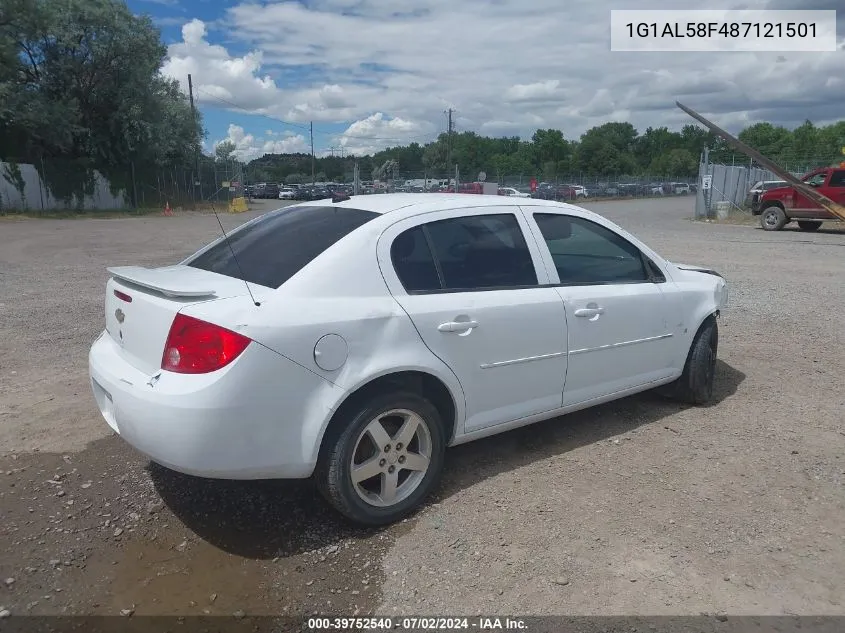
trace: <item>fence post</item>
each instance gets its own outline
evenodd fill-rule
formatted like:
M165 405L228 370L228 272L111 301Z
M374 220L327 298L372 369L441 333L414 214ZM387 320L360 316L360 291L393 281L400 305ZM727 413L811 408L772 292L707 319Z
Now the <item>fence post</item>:
M135 171L134 160L131 160L130 162L132 185L132 205L134 209L138 210L138 197Z

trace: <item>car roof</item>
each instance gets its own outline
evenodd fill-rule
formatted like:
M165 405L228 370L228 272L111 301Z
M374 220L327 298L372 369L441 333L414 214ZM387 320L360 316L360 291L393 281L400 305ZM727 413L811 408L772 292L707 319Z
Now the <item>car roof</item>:
M564 203L539 199L512 198L505 196L469 194L419 193L391 193L360 196L351 196L349 200L335 203L325 200L304 202L301 206L334 206L373 212L381 215L389 213L399 219L437 210L452 210L464 208L495 207L541 206L565 210L575 210L586 213L585 209Z

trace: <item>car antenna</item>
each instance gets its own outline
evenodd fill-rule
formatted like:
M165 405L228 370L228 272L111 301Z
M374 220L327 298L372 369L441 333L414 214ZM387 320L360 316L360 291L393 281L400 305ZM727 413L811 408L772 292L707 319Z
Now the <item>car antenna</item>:
M217 221L223 235L225 241L229 248L241 276L242 281L244 282L251 300L256 307L260 307L261 303L256 300L246 279L233 247L218 215L213 201L209 199L212 211Z

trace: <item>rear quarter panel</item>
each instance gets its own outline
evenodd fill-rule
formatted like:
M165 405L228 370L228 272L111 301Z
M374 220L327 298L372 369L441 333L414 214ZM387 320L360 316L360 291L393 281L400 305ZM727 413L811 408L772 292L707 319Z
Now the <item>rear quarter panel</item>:
M455 430L463 429L465 402L459 381L449 368L427 349L409 317L389 293L377 263L376 242L381 230L376 220L373 227L347 236L304 268L281 287L265 296L260 307L256 307L246 298L234 298L193 306L191 314L202 319L204 313L210 320L240 332L324 380L316 395L302 394L322 403L309 409L314 413L302 422L307 428L303 435L303 442L313 442L315 461L320 441L334 412L350 394L378 377L401 371L421 371L436 377L446 385L452 395L456 412ZM320 339L330 333L340 337L346 342L347 358L338 369L328 370L320 368L315 357L315 346ZM281 408L285 376L267 377L278 382Z

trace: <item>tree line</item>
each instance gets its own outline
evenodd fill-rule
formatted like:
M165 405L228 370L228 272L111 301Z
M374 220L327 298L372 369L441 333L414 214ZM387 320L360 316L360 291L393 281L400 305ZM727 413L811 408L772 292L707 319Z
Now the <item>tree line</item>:
M559 129L537 129L529 140L512 137L490 138L471 132L441 134L435 141L425 144L416 143L388 148L370 156L324 157L316 159L317 180L348 180L356 160L364 177L389 160L396 161L401 178L425 174L436 177L452 176L458 164L462 180L473 180L482 170L490 181L519 176L550 181L560 179L632 176L673 177L690 177L697 174L700 156L705 147L709 148L711 162L748 162L747 158L731 149L723 140L697 125L687 124L679 131L672 131L665 127L650 127L640 134L632 124L625 122L610 122L590 129L577 140L568 140ZM776 161L786 164L799 164L802 169L845 159L845 121L819 127L808 121L793 130L765 122L748 126L739 135L740 139ZM311 157L307 154L268 154L250 162L246 168L250 179L290 183L311 182Z

